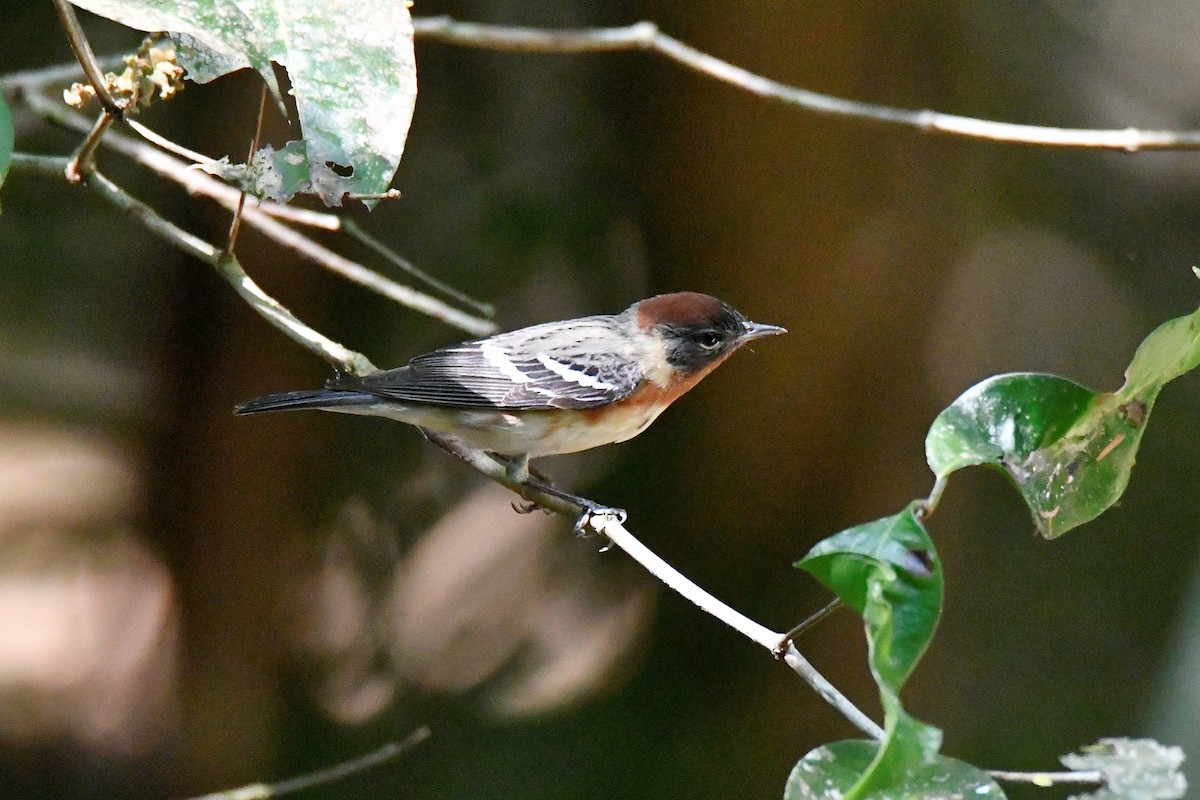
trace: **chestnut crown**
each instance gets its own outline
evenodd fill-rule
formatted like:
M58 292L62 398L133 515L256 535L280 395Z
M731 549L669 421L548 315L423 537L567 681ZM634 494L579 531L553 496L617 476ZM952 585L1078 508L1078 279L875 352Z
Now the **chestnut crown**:
M664 340L668 364L686 374L696 372L722 359L743 344L753 339L787 332L783 327L752 322L730 305L712 296L691 292L681 292L648 298L635 305L638 324L644 330L657 332Z

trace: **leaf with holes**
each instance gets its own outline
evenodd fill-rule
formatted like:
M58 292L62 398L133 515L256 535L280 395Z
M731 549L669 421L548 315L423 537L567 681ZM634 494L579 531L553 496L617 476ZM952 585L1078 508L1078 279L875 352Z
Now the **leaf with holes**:
M1120 499L1128 483L1145 425L1162 386L1167 382L1195 368L1200 361L1200 313L1171 320L1150 334L1139 348L1127 370L1125 384L1115 393L1098 393L1058 376L1028 373L994 376L969 389L936 418L926 438L927 462L940 480L962 467L983 463L1004 469L1021 492L1040 534L1052 539L1100 515Z
M267 0L71 0L76 5L141 31L169 31L178 44L180 62L192 80L203 83L248 66L258 70L278 100L280 93L271 62L287 67L307 153L308 183L328 205L339 205L344 194L375 194L387 191L402 155L417 93L412 21L405 3L373 0L290 0L286 4ZM253 122L247 118L246 129L251 131Z
M815 545L796 566L809 572L864 617L870 666L879 689L885 717L883 742L848 743L868 748L870 757L837 763L837 750L832 751L838 774L853 774L853 780L842 780L846 800L880 796L881 792L904 792L936 762L942 732L907 715L900 702L899 692L930 642L941 611L943 588L941 567L935 550L916 513L921 504L916 501L899 514L845 530ZM801 760L792 777L819 796L829 771L807 772Z

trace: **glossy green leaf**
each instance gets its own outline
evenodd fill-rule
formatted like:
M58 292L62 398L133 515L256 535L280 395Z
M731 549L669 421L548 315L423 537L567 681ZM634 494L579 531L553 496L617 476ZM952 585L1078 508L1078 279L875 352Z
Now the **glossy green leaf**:
M278 99L279 93L271 62L287 67L306 147L309 185L329 205L339 205L345 193L365 194L386 192L400 160L415 104L416 84L412 21L405 3L373 0L290 0L286 4L268 0L71 0L76 5L142 31L168 31L177 42L180 61L193 81L206 82L238 69L252 67L260 73ZM245 126L251 131L253 122L248 114Z
M872 755L843 794L849 800L876 796L880 792L898 790L909 785L914 776L934 762L941 740L941 732L907 715L900 702L898 693L930 642L941 611L943 588L941 567L933 545L915 513L921 504L916 501L899 514L845 530L815 545L797 565L817 578L863 616L867 635L870 668L878 686L885 715L885 735L879 748L872 745Z
M11 163L11 159L14 146L14 131L9 110L3 96L0 94L0 186L2 186Z
M1071 381L1051 375L1024 373L995 376L969 389L936 418L926 438L927 462L940 480L961 467L984 463L1004 469L1018 488L1031 511L1037 530L1050 539L1097 517L1116 502L1126 489L1146 422L1163 385L1200 364L1200 311L1160 325L1140 346L1126 374L1125 386L1113 393L1095 393Z
M878 742L846 740L816 748L797 763L789 777L783 800L841 800L849 794L858 778L874 760L879 747ZM1000 787L982 770L960 761L937 755L929 763L913 768L902 786L879 789L869 796L874 800L936 800L940 798L995 800L1005 796Z

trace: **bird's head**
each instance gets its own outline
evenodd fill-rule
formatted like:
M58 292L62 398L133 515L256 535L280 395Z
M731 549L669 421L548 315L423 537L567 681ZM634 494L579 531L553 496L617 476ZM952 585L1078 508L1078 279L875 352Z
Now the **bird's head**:
M785 329L778 326L752 322L730 305L714 297L694 292L680 292L652 297L641 301L629 309L639 328L659 340L663 347L665 360L672 370L683 376L706 372L746 342L757 338L785 333Z

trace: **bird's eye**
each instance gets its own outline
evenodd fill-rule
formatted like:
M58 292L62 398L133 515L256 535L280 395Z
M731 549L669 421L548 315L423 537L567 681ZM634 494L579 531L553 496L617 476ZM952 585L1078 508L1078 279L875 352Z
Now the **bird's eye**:
M712 350L720 346L723 340L719 334L713 331L706 331L699 334L696 340L703 349Z

